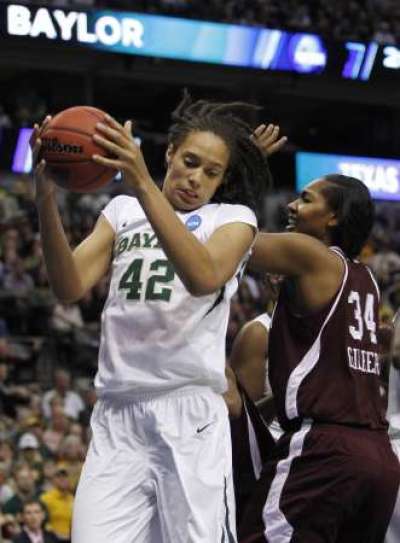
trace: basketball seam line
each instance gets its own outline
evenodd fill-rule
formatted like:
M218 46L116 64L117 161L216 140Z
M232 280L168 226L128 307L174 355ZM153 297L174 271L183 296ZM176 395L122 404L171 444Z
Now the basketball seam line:
M85 163L90 164L94 164L94 161L90 159L80 160L69 160L71 161L65 160L55 160L51 159L53 160L47 160L47 162L50 167L54 165L58 165L58 164L62 165L85 164ZM113 169L115 168L111 168L109 169Z
M93 134L89 134L89 133L79 129L75 128L63 127L55 126L53 127L48 127L48 130L61 131L66 131L79 134L84 135L91 139ZM46 135L46 130L42 135L42 139L47 136Z
M97 182L96 181L106 173L108 169L107 167L103 167L103 169L97 176L86 183L83 184L78 188L82 189L86 189L84 188L93 184ZM108 184L111 180L111 177L108 181ZM102 187L97 187L100 188Z
M91 109L90 110L91 106L81 106L84 107L86 112L93 116L97 119L100 120L102 119L102 116L96 112Z

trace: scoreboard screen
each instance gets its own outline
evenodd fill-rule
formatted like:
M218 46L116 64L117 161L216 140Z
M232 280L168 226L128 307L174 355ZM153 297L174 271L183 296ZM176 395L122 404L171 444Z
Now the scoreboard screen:
M299 193L311 181L329 174L336 173L357 178L364 182L370 191L373 198L383 200L400 200L400 160L366 157L327 154L303 152L297 152L295 157L296 167L296 188Z
M346 80L373 81L397 78L400 70L400 48L392 45L382 46L374 42L349 41L345 42L331 42L315 33L289 32L283 30L213 22L132 12L123 12L111 10L88 10L66 9L11 3L0 3L0 36L6 39L55 42L122 54L147 56L260 70L291 72L306 76L312 74Z

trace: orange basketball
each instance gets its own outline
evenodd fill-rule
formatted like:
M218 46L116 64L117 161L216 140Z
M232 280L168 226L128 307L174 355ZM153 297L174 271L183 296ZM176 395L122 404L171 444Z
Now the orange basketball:
M40 158L45 159L54 180L61 187L71 191L84 193L94 191L110 182L118 172L114 169L95 163L92 159L93 154L109 156L106 151L95 143L92 137L96 130L96 123L104 120L105 112L93 107L85 106L77 106L62 111L53 117L41 136L42 143Z

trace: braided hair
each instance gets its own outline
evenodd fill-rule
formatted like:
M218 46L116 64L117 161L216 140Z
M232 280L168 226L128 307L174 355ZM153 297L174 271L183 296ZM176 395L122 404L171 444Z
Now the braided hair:
M250 137L252 130L248 123L239 116L238 112L249 112L259 110L258 106L243 102L218 103L205 100L194 101L185 89L183 98L172 114L172 124L168 133L168 143L175 148L179 147L188 135L193 132L211 132L220 137L226 144L230 152L230 159L224 181L219 187L210 202L219 203L242 204L252 209L258 218L262 218L265 192L272 180L267 160L260 149L253 142Z

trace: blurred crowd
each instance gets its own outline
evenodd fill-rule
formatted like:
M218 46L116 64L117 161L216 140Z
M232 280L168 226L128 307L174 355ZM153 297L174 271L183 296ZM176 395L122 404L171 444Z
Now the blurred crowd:
M0 524L3 540L24 543L24 530L33 531L45 521L47 531L42 538L44 543L69 541L73 498L90 437L89 420L96 399L93 387L93 377L96 370L100 316L107 293L108 281L104 280L77 304L65 305L57 302L50 291L44 266L30 178L22 176L13 179L12 183L0 183L0 253ZM389 322L400 303L400 207L394 203L382 203L377 206L377 219L372 236L361 257L375 272L383 292L381 322ZM261 313L272 310L277 288L270 278L246 274L233 301L228 331L227 349L229 353L234 338L243 324ZM110 193L100 193L78 196L71 193L59 193L59 203L68 236L73 246L89 233L101 209L120 189L117 183ZM283 229L286 220L285 207L294 194L281 192L270 196L266 208L268 230L278 231Z
M69 542L73 499L89 438L89 421L95 398L93 384L99 341L99 319L108 289L107 279L100 283L78 304L68 305L57 303L49 288L43 260L33 196L31 179L22 177L13 180L12 188L8 190L2 180L0 192L0 541L54 543ZM84 196L77 201L73 196L60 195L60 205L71 244L75 245L91 230L100 210L111 198L110 194ZM40 532L44 519L47 533Z
M317 32L329 38L340 40L374 40L380 43L395 43L400 41L400 4L395 0L338 0L334 2L327 0L286 0L282 1L272 0L216 0L210 3L198 0L48 0L21 0L26 3L72 8L90 8L94 7L170 15L229 23L246 24L294 31Z

